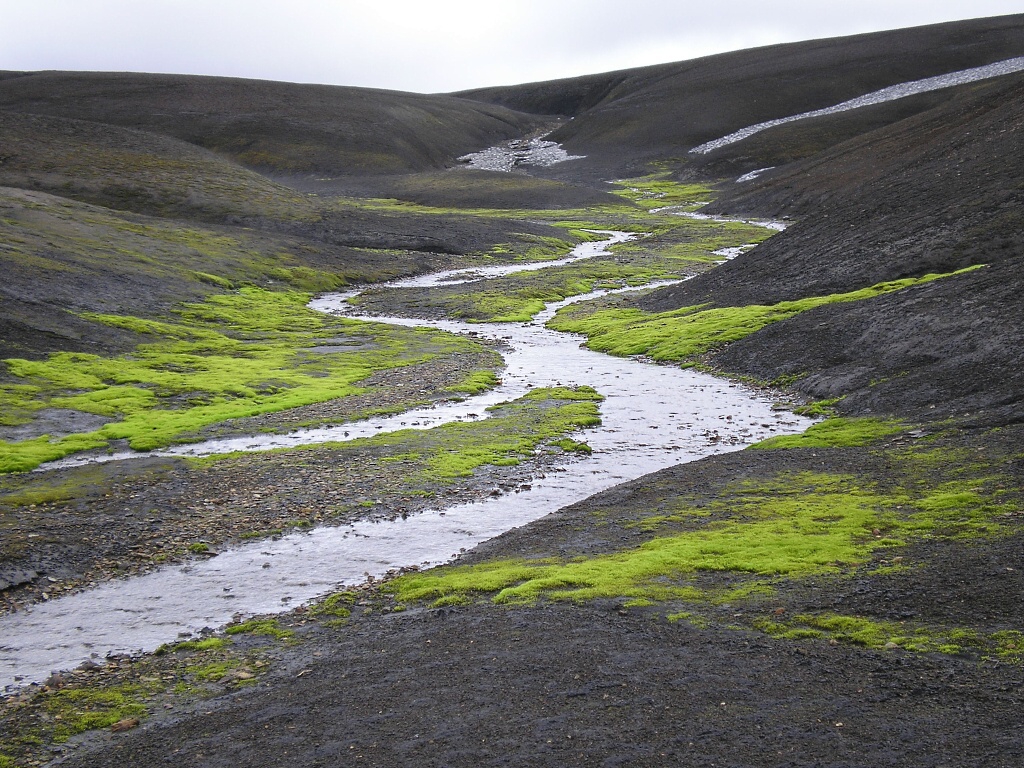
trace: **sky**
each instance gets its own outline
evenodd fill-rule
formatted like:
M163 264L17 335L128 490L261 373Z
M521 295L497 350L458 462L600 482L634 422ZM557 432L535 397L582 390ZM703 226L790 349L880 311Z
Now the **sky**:
M750 47L1022 12L1021 0L701 0L228 0L0 0L0 70L83 70L157 72L215 75L381 88L430 93L552 79L681 60Z

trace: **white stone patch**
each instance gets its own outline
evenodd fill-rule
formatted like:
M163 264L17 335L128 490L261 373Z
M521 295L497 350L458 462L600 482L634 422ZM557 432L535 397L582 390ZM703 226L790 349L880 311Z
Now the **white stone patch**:
M736 183L742 183L754 180L766 172L775 168L775 166L768 167L755 170L742 175L735 180Z
M799 120L832 114L886 102L918 94L960 85L1024 70L1024 57L1017 57L988 65L895 85L828 107L783 118L775 119L749 126L726 136L700 145L689 150L694 154L706 154L714 150L739 141L769 128Z
M510 172L521 166L545 167L569 160L580 159L586 156L569 155L558 143L537 138L530 139L518 139L474 153L467 154L457 159L471 169Z

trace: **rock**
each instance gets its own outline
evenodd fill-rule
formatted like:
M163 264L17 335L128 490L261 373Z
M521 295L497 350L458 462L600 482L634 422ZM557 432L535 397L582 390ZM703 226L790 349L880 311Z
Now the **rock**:
M26 568L10 567L0 568L0 591L25 584L30 583L39 576L38 572L34 570Z
M44 681L44 685L49 688L55 690L64 686L66 682L64 677L58 672L54 672Z

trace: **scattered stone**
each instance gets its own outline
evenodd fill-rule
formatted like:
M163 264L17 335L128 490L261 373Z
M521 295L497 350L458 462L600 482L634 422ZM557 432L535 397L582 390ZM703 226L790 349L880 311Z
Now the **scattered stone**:
M132 729L141 724L139 718L129 718L118 721L109 727L112 732L120 732Z

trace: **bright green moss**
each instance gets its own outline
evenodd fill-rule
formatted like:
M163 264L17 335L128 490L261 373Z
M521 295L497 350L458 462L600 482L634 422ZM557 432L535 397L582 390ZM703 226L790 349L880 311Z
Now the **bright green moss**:
M229 625L224 631L229 635L233 635L246 633L250 633L255 635L270 636L280 640L287 639L294 636L294 631L289 629L282 628L276 619L253 619L239 624Z
M603 398L594 389L585 386L577 388L536 388L518 400L489 408L492 415L483 421L450 423L430 430L406 430L342 444L337 447L367 445L393 447L408 457L414 457L421 468L417 475L420 479L445 480L468 476L478 467L487 464L498 466L511 466L530 456L543 444L563 439L569 433L601 424L597 403Z
M95 729L108 727L122 720L143 717L148 713L143 700L149 691L140 685L126 684L103 689L77 688L55 691L46 702L46 709L54 721L52 739L54 743L63 743L76 734Z
M921 653L933 652L955 655L970 651L1012 663L1019 663L1024 633L1016 631L1003 631L988 634L971 628L932 626L909 622L893 622L862 617L826 613L814 615L799 614L787 619L759 619L754 622L755 627L775 637L787 639L822 638L872 649L897 649Z
M614 193L646 209L674 206L697 208L713 199L713 190L701 184L684 184L672 180L665 174L656 174L651 176L617 181Z
M199 652L203 651L218 650L226 646L230 642L228 639L219 637L211 637L203 639L183 641L175 643L162 645L153 653L160 655L181 651L194 651Z
M185 669L197 679L206 682L216 682L223 679L233 670L239 667L238 661L229 659L227 660L220 660L198 665L191 665Z
M539 598L585 600L600 597L622 597L657 600L699 597L702 593L684 582L698 571L733 571L766 576L785 575L791 577L838 572L864 561L876 547L885 545L871 536L879 521L879 514L890 502L872 491L858 488L848 479L811 475L789 482L800 491L780 494L777 487L758 486L751 489L736 508L737 519L709 522L699 530L656 538L632 550L566 563L507 561L405 576L395 582L396 593L404 601L471 592L494 593L495 602L531 602Z
M356 596L353 592L343 591L331 595L309 606L307 613L312 617L324 617L336 619L345 619L351 615L351 607L356 603Z
M166 446L184 435L222 421L288 409L361 393L358 383L376 371L423 362L440 355L484 349L478 342L437 331L401 328L329 317L306 308L308 294L278 293L249 288L230 295L215 296L202 303L183 305L179 324L136 318L91 315L91 319L157 337L154 342L140 345L130 354L114 358L78 353L57 353L42 361L7 360L9 372L31 384L21 388L9 388L2 394L14 407L26 412L45 406L73 409L110 418L110 422L95 431L53 439L46 436L14 443L0 441L0 472L28 471L43 462L124 439L138 451ZM332 353L313 352L321 338L347 336L363 342ZM478 389L494 379L491 371L477 371L466 385Z
M834 407L846 397L844 396L821 400L792 408L795 413L812 417L825 417L834 415ZM791 386L801 377L800 375L788 377L781 377L772 382L772 386L783 387Z
M972 267L955 272L886 282L852 292L781 302L774 305L752 305L740 307L708 308L703 304L660 313L650 313L635 309L607 309L595 311L570 307L563 309L547 324L554 329L585 334L588 338L587 347L619 356L646 355L657 361L683 361L745 337L768 325L822 305L863 300L934 280L960 274L980 267Z
M885 491L860 484L853 476L799 473L780 475L771 480L738 483L724 489L720 497L702 508L653 517L651 524L639 527L654 532L684 524L688 530L660 535L635 548L584 559L492 562L473 566L455 566L401 577L390 586L403 601L441 598L453 595L490 594L495 602L532 602L540 598L585 600L602 597L622 597L638 600L699 600L717 604L757 600L771 594L766 578L800 578L814 575L850 573L870 562L873 552L898 547L922 537L960 538L998 535L1002 529L996 518L1008 508L965 486L980 480L940 483L930 488L893 488ZM695 588L692 580L698 572L731 572L752 578L741 585L724 590Z
M759 242L771 234L765 229L739 223L723 223L682 219L678 217L655 217L641 226L645 236L641 239L612 246L610 254L539 271L523 272L470 284L429 289L408 289L395 294L401 300L407 296L419 306L426 305L442 309L446 314L473 322L526 322L548 303L602 289L644 286L656 281L680 279L710 268L722 260L713 252L721 248ZM625 224L614 222L603 226L622 230ZM565 248L551 256L565 256L569 250Z
M474 372L457 385L448 388L448 391L472 395L479 394L496 386L499 382L498 376L492 370L483 370Z
M870 445L887 437L908 430L907 424L894 420L874 417L854 418L834 417L813 425L801 434L777 436L751 446L752 449L851 447Z

